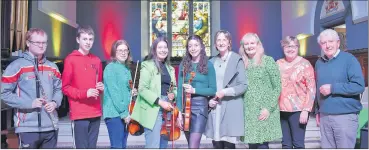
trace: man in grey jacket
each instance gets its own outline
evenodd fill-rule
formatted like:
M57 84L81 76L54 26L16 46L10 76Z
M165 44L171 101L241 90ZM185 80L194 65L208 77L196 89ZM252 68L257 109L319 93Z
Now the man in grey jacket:
M23 56L9 64L2 77L1 96L2 100L9 106L14 108L14 120L15 132L18 134L20 143L19 147L36 149L41 148L56 148L58 135L57 130L58 117L55 109L61 105L62 96L61 87L61 75L56 65L46 59L44 54L47 46L47 33L41 29L31 28L26 35L26 44L28 48L27 52L23 53ZM36 88L36 79L38 78L40 85ZM36 91L38 88L40 93L39 98L37 98Z

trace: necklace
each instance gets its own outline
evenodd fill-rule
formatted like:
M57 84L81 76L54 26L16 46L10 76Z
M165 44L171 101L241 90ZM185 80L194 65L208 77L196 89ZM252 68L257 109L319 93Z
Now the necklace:
M227 60L230 52L227 52L226 56L223 58L225 58L224 61L221 56L220 59L221 60L222 60L219 64L219 67L221 67L223 63L224 64Z

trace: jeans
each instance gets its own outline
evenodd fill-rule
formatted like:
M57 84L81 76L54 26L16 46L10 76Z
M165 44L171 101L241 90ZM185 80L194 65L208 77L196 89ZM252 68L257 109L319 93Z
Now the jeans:
M128 133L126 126L126 124L123 119L119 118L121 117L116 117L114 118L106 118L105 121L108 131L109 135L110 143L110 147L113 149L122 149L126 148L127 143Z
M152 130L147 128L144 128L145 142L145 148L146 148L159 149L157 148L163 149L167 148L168 144L168 140L165 140L165 139L161 137L160 132L163 122L162 115L162 110L160 109L159 113L156 120L155 124Z

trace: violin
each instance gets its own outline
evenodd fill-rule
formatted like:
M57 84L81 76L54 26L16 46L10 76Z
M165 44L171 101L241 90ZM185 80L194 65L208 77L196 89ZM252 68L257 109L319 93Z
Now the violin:
M130 134L134 136L139 136L143 134L144 133L144 129L142 125L141 125L136 121L131 119L127 126L127 129ZM136 97L137 96L133 97L133 94L131 94L130 101L130 103L128 107L129 113L131 115L135 105ZM129 80L129 85L131 90L135 89L134 88L135 82L137 71L137 69L139 61L137 61L136 69L135 73L134 82L131 81L133 80Z
M174 141L180 138L180 129L176 124L179 113L178 107L176 107L176 104L172 101L174 100L169 100L169 101L172 105L174 108L173 110L169 111L163 110L163 118L164 122L162 125L160 133L161 137L166 139L169 141ZM173 87L173 82L171 82L170 87L167 93L172 92L174 85Z
M184 107L185 105L184 120L184 126L183 130L185 131L189 131L190 129L191 112L191 93L186 93L186 99L185 103ZM190 72L191 76L188 82L188 84L191 84L193 79L194 78L196 73L194 72Z

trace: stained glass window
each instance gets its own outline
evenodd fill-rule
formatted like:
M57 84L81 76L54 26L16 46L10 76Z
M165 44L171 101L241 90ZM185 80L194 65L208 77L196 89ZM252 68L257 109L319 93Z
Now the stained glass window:
M172 20L172 56L182 56L184 55L186 50L185 45L186 47L186 41L189 35L189 24L188 11L189 13L188 1L173 1L172 4L172 14L171 12Z
M151 43L158 37L162 36L166 36L167 38L167 2L150 2L150 18L151 16L150 23L150 43Z
M185 53L186 48L185 47L187 38L193 34L199 35L203 40L206 47L206 52L209 57L210 55L210 1L200 1L176 0L172 1L156 0L151 0L149 5L150 9L150 46L157 37L161 36L165 36L169 38L171 42L172 48L172 55L173 57L177 56L182 57ZM166 20L170 14L170 21ZM191 10L190 5L193 5ZM168 7L169 4L172 7ZM194 15L188 15L192 13Z
M206 53L209 57L210 55L210 42L211 38L210 33L210 19L209 21L210 15L210 3L208 2L193 2L193 28L194 34L199 35L202 39L205 45L206 49Z

